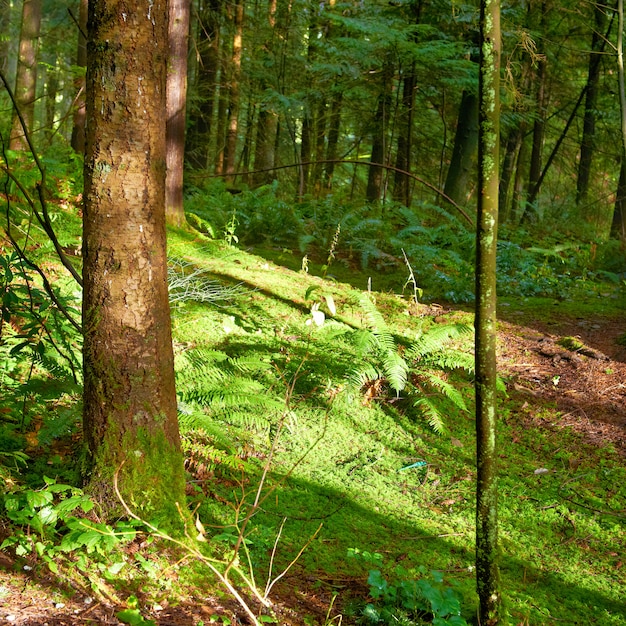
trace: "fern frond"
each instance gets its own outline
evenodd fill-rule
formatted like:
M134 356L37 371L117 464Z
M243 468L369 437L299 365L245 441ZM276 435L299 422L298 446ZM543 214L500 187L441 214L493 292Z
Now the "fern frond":
M373 381L384 378L384 374L374 365L370 363L364 363L361 367L350 371L346 377L349 387L358 390Z
M407 358L419 359L426 355L445 349L447 345L452 341L467 335L473 333L473 327L466 324L435 325L413 342L407 351Z
M438 434L444 434L446 430L444 422L444 417L435 402L434 402L429 398L425 396L419 396L412 405L420 411L420 412L426 419L431 428Z
M391 388L398 394L404 389L407 383L409 368L405 360L394 350L387 350L383 356L383 365L385 376L388 381Z
M374 351L378 344L375 334L369 330L361 329L351 332L350 339L352 344L356 349L358 357L362 358Z
M474 355L470 353L457 350L449 349L441 352L430 354L420 360L418 364L418 368L421 372L422 369L429 368L452 371L453 370L462 370L470 375L474 373L475 365Z
M430 387L435 390L441 395L449 400L458 408L464 411L467 411L467 407L463 397L459 390L453 385L434 372L421 372L421 379Z

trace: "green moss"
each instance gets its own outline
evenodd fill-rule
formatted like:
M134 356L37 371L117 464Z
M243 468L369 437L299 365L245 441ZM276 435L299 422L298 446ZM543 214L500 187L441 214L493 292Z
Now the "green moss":
M164 432L160 429L150 430L141 428L121 434L118 429L110 426L105 438L96 455L89 483L88 490L100 506L104 517L108 519L120 515L126 515L126 511L115 490L116 485L123 500L133 513L168 532L177 534L183 531L185 520L181 515L185 515L185 481L182 454L179 448L167 440Z

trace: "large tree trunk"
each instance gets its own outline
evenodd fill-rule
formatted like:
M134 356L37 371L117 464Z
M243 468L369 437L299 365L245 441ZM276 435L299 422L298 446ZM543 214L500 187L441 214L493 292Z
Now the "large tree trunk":
M176 504L184 504L184 474L177 421L170 316L168 301L165 214L165 102L167 51L167 0L136 0L132 12L124 0L90 0L88 25L87 114L83 259L84 285L83 312L84 340L84 433L91 463L90 490L107 515L120 509L114 490L114 477L118 475L120 491L127 504L142 514L175 524L179 517Z
M480 130L479 145L476 284L476 379L475 383L476 401L477 478L476 511L476 572L479 603L479 623L485 626L494 626L499 623L501 615L501 596L498 561L497 447L496 438L497 410L496 325L496 260L498 209L499 122L500 118L499 89L500 55L500 0L481 0L480 47L481 52L479 90Z
M15 92L15 98L25 123L28 132L32 132L33 128L36 93L38 43L41 21L42 0L23 0L22 18L18 61ZM9 144L10 150L23 150L27 149L24 133L18 115L14 112L12 120L12 126Z
M187 86L187 61L190 12L190 0L169 0L168 37L169 56L167 76L166 101L166 185L165 200L166 218L169 223L180 226L185 222L183 199L183 174L185 147L186 106Z

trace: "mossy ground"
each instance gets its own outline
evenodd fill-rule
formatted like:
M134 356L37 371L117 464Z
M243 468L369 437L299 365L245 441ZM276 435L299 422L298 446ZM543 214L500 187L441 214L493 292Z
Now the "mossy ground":
M257 586L262 589L306 549L269 596L276 602L278 623L303 624L356 623L367 591L368 564L347 557L350 547L382 554L384 573L400 564L416 576L418 567L443 571L447 582L463 592L463 614L470 622L475 614L474 543L475 446L471 380L458 379L470 411L450 410L446 417L447 432L438 436L412 406L378 397L368 402L346 388L346 377L357 357L353 346L338 333L365 323L357 297L370 283L376 304L395 333L408 341L423 328L447 321L471 321L471 311L414 304L408 291L403 294L405 267L394 273L364 274L347 265L331 265L324 280L322 267L313 263L303 273L301 255L287 250L245 252L182 230L170 232L170 253L205 269L220 282L242 286L236 298L211 305L180 303L172 310L176 358L206 349L234 358L255 354L270 366L256 375L263 397L289 409L256 416L249 406L212 408L181 419L189 470L188 497L215 557L227 555L256 492L267 461L273 455L259 508L246 527L248 557ZM543 397L539 381L532 393L517 388L514 376L505 375L509 394L501 396L499 419L501 569L506 608L513 624L626 624L625 512L626 508L626 467L618 448L594 443L569 425L553 396ZM236 611L201 564L150 542L129 548L114 575L103 564L98 573L118 600L132 592L139 596L146 615L165 615L153 607L167 607L170 623L199 623L198 615L231 615ZM504 298L499 306L509 325L501 325L502 341L526 336L525 324L555 328L560 321L596 317L623 321L624 290L594 286L576 301ZM204 385L197 369L189 365L178 371L180 386ZM327 316L324 326L308 324L313 296ZM337 307L334 315L326 305L329 294Z

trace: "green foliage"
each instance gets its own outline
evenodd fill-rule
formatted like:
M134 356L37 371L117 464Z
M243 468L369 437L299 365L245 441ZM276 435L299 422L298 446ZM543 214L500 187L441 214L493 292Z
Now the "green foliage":
M471 375L474 367L473 354L451 346L473 332L472 328L464 324L436 325L424 332L420 331L416 339L410 342L397 342L381 314L368 296L363 293L360 302L365 313L369 328L352 332L352 338L360 363L347 375L350 385L371 394L371 390L378 396L381 386L388 386L398 398L403 391L436 432L441 433L445 431L445 400L461 411L467 410L462 393L448 378L458 370Z
M451 624L458 626L466 626L467 622L461 615L461 597L453 587L445 585L443 575L437 571L429 571L422 565L416 570L420 577L416 578L405 568L397 564L389 574L383 574L380 568L370 570L367 582L373 602L367 604L363 607L360 623L369 624L401 624L408 626L430 623L436 626ZM381 554L353 549L348 550L348 558L352 558L382 568L383 560Z

